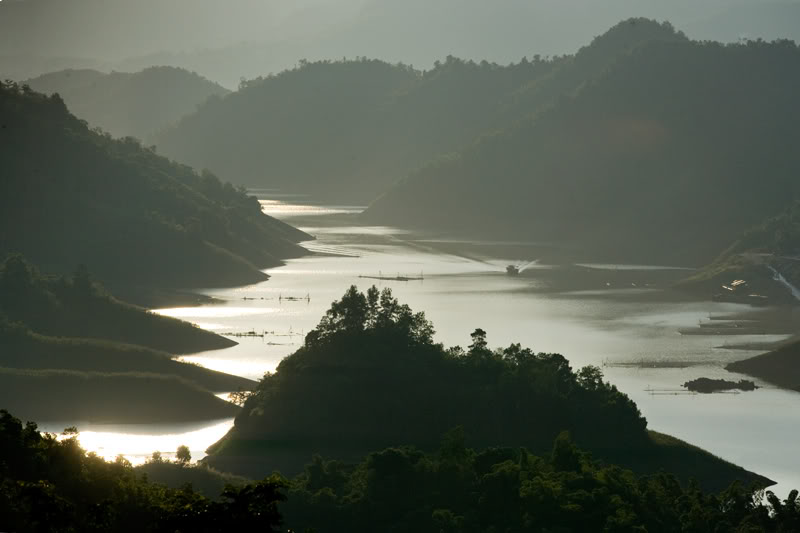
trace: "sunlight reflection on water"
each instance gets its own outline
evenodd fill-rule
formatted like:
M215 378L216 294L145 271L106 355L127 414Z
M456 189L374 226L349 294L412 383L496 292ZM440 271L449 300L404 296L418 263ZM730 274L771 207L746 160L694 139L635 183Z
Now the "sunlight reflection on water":
M262 315L280 312L278 308L248 307L232 307L217 305L203 307L194 307L172 308L154 310L153 312L163 316L185 319L196 318L227 318L245 316Z
M175 452L180 445L189 446L193 462L206 456L205 450L224 435L233 425L233 418L217 421L189 424L138 424L110 425L83 423L44 423L39 426L41 431L60 433L68 426L75 425L79 431L79 442L84 449L108 460L114 460L119 454L123 455L134 465L142 464L156 451L160 451L164 459L174 459Z

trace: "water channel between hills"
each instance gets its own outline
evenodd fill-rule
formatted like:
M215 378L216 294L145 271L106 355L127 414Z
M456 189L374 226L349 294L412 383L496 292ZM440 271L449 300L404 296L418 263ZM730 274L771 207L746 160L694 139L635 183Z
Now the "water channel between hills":
M724 371L723 364L755 355L755 351L731 348L735 345L781 340L781 336L748 334L696 334L711 323L725 325L720 319L737 312L758 312L743 305L708 301L694 302L665 297L648 283L670 273L661 267L626 265L581 265L591 276L567 290L553 287L552 279L560 279L557 268L531 263L538 258L535 244L474 242L408 232L395 228L362 226L357 223L358 208L304 205L280 200L261 199L265 211L308 232L318 239L304 244L313 254L269 270L270 279L257 285L230 289L209 289L202 292L220 301L212 305L157 310L162 314L187 320L217 333L236 335L239 346L184 358L210 368L257 379L277 366L281 359L296 350L333 301L351 285L391 287L400 301L426 313L436 326L436 340L447 345L469 345L469 333L479 326L488 332L489 345L495 347L517 342L534 350L563 353L575 368L590 364L601 366L607 379L633 398L654 430L674 435L728 460L778 481L778 494L800 486L800 467L794 457L800 425L799 394L768 386L742 394L691 395L683 392L680 384L700 376L739 380L742 376ZM172 451L180 444L188 444L196 459L233 424L231 420L188 426L80 426L82 445L108 458L123 453L137 464L154 450ZM521 276L508 276L504 270L509 263L524 266ZM364 278L359 276L419 278L406 281ZM260 336L239 336L252 331Z

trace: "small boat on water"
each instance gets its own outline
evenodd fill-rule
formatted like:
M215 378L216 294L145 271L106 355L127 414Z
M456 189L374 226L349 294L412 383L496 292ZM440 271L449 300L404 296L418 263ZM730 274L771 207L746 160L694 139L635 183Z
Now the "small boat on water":
M509 265L506 267L506 271L507 275L512 276L518 276L520 273L520 268L514 265Z

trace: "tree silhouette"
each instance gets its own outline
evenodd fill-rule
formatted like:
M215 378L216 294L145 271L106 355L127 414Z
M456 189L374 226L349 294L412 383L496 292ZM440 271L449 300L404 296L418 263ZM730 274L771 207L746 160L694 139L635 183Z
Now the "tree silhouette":
M177 448L176 455L176 459L178 463L184 465L188 464L191 460L191 454L189 449L186 445L182 445Z

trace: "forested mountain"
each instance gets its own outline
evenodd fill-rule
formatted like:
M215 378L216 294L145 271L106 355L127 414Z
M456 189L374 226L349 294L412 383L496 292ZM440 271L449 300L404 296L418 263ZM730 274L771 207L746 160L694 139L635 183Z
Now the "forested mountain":
M583 257L623 261L699 265L710 262L726 244L747 229L787 207L797 195L800 155L796 149L796 125L800 115L800 51L793 42L751 42L727 46L710 42L661 42L646 43L623 57L596 79L587 81L574 96L560 99L554 107L500 134L490 136L456 156L434 162L404 180L369 208L364 219L375 222L463 231L479 234L555 242L580 250Z
M326 62L305 65L277 76L254 81L226 98L210 101L157 139L158 149L176 159L226 175L239 183L271 187L290 187L299 192L317 188L329 193L338 190L347 199L356 188L341 179L346 174L354 183L367 182L380 168L373 162L385 156L373 153L385 142L374 134L384 120L376 111L386 106L396 92L411 87L418 75L409 68L373 61L349 61L340 63Z
M150 288L203 287L245 284L267 278L260 269L279 264L280 259L304 253L296 243L310 236L261 213L259 201L208 173L201 174L159 156L132 139L117 140L89 129L86 124L70 114L61 98L45 96L11 83L0 86L0 168L4 169L0 187L0 253L19 252L47 273L72 272L78 264L84 264L113 292L126 287Z
M195 110L197 106L212 96L223 96L228 90L194 73L182 69L170 67L152 67L135 73L114 72L107 74L92 70L65 70L42 75L24 82L34 90L46 94L58 93L75 116L88 122L90 127L99 127L117 137L131 136L146 141L163 128L170 125L183 116Z
M475 330L468 351L458 347L447 349L432 340L433 324L393 298L389 288L380 293L374 286L365 295L352 286L306 337L304 346L281 362L273 375L266 376L245 404L231 431L210 449L209 463L221 470L258 476L278 469L287 474L295 474L311 454L318 453L349 462L374 449L408 444L434 450L442 431L461 426L472 446L526 446L537 452L548 449L560 431L569 431L577 443L602 459L620 464L641 473L654 473L663 469L684 478L695 477L705 486L719 491L735 480L764 482L768 481L670 437L647 431L647 422L631 400L605 381L598 367L587 367L574 372L563 355L536 353L517 344L495 351L488 348L485 331Z
M544 60L538 56L505 66L461 60L451 56L425 73L400 64L392 65L375 60L305 63L295 69L244 84L238 92L211 101L157 138L158 149L177 159L202 168L208 168L247 186L276 187L339 201L366 202L373 199L395 181L440 154L459 149L487 131L504 128L578 88L643 42L686 40L669 25L634 18L617 26L574 55Z

